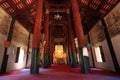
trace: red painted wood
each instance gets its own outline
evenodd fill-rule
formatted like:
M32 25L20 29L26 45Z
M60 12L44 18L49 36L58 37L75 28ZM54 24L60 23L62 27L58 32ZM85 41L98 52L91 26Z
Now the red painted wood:
M5 41L4 43L4 47L8 47L7 48L10 46L11 42L9 41Z
M79 47L81 47L85 46L85 42L83 29L81 21L81 17L79 12L79 8L78 5L77 0L71 0L72 9L74 21L75 25L75 29L78 40Z
M75 44L74 37L72 29L72 24L70 23L72 23L70 14L70 10L68 9L67 8L67 12L68 24L68 28L69 32L68 30L69 34L69 39L70 37L69 41L70 39L71 51L72 53L75 52Z
M49 47L49 9L46 9L45 18L45 39L44 40L46 41L45 48L45 53L49 53L48 49Z
M37 3L36 14L34 27L33 38L33 42L32 47L34 48L38 48L39 47L40 39L41 28L42 14L43 0L37 0Z

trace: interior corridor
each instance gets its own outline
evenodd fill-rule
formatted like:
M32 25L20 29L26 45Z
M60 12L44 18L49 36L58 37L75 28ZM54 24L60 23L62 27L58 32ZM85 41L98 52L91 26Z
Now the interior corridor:
M120 0L0 0L0 80L120 80Z
M87 74L81 74L80 71L81 73L79 66L76 68L71 68L70 66L66 65L52 65L52 66L46 69L40 68L39 69L39 74L35 74L33 75L29 74L30 70L29 72L30 69L23 69L15 71L13 71L0 75L0 80L120 80L120 74L108 71L101 70L99 69L91 68L91 73Z

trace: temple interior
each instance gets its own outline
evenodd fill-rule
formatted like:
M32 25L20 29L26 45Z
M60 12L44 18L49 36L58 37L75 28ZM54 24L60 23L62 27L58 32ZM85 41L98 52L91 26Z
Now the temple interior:
M120 22L120 0L0 0L0 80L40 80L38 79L45 80L67 80L65 79L74 80L120 80Z

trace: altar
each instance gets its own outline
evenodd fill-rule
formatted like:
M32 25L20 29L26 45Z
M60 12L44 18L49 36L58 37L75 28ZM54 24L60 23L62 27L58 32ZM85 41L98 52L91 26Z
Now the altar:
M55 45L55 50L53 54L53 63L56 64L67 64L66 58L66 54L63 50L63 46L61 45L57 45L56 47Z

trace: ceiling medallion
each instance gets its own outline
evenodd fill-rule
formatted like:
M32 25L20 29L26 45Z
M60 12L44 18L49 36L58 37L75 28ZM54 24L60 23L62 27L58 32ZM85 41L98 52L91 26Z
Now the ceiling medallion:
M62 18L63 17L58 14L56 14L55 16L54 14L54 19L57 20L61 20Z

